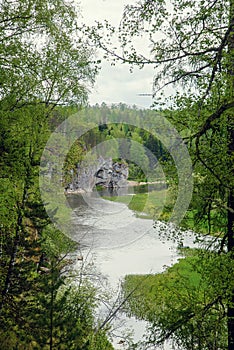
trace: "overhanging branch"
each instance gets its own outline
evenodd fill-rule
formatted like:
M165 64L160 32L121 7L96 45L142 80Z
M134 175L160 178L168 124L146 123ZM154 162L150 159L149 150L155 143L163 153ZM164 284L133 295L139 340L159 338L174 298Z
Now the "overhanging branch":
M213 113L207 118L205 123L198 133L197 133L192 137L196 137L196 144L198 144L199 140L200 137L205 134L205 132L209 130L211 127L211 123L215 120L219 118L224 112L234 107L234 101L231 102L223 105Z

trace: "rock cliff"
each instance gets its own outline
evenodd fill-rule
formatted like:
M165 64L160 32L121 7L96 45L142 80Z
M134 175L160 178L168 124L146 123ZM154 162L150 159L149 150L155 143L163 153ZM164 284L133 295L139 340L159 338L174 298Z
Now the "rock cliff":
M76 173L72 175L73 179L66 189L66 190L71 191L79 191L91 192L96 185L100 185L107 188L118 188L127 186L128 170L128 165L124 161L118 162L114 162L111 158L105 159L102 157L97 158L99 159L88 162L88 164L83 164L85 163L78 164Z

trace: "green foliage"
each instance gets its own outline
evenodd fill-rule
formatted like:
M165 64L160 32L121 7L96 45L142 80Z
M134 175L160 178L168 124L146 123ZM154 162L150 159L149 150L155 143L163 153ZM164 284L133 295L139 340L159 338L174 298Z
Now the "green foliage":
M40 260L35 264L31 264L29 260L25 265L17 263L14 270L21 269L21 278L24 285L19 284L19 278L15 279L16 284L9 294L8 291L8 299L11 294L11 301L5 299L2 307L0 316L1 328L0 336L2 349L16 348L23 349L68 349L80 349L95 350L94 344L99 344L100 348L112 349L104 331L96 331L95 322L93 312L96 306L96 290L86 279L81 277L76 281L69 266L73 261L67 259L67 255L76 249L76 245L60 232L52 227L47 226L43 231L40 245L41 253ZM13 301L14 309L9 308ZM32 244L30 248L32 253ZM8 336L11 336L10 342ZM23 275L27 272L27 276Z
M200 0L191 3L185 0L155 1L142 0L125 6L123 17L117 30L108 24L99 24L98 29L107 29L108 34L102 37L99 31L91 30L90 35L104 50L105 56L114 61L119 60L130 65L130 69L134 66L144 67L150 65L155 68L154 84L155 108L166 105L165 115L181 133L189 148L194 168L194 193L189 212L183 223L187 227L191 226L206 233L218 235L221 239L216 241L216 251L220 253L215 258L215 263L226 261L225 266L233 266L234 236L234 125L233 121L234 95L234 74L233 70L234 60L234 1L216 0L218 1ZM151 331L152 342L157 342L157 335L174 315L183 314L186 321L184 332L178 333L178 327L170 327L168 336L175 336L178 344L183 343L187 349L224 349L232 350L234 346L234 288L227 273L222 270L226 280L216 278L219 289L210 280L212 297L207 305L213 306L203 315L202 309L189 306L189 310L185 309L171 296L173 304L167 303L165 317L160 324L156 322ZM141 36L151 49L148 55L139 51L138 40ZM170 84L176 87L174 95L166 99L163 93ZM113 37L116 33L120 43L121 50L117 51L113 46ZM209 263L209 258L205 257L207 276L213 276ZM231 287L229 296L224 291L222 286L227 286L226 279ZM195 323L190 322L191 309L195 316ZM226 326L223 326L224 315L227 309ZM220 301L220 289L226 297ZM217 328L220 332L220 339L217 338ZM218 302L212 304L212 298ZM191 340L189 344L184 341ZM123 56L119 55L122 50Z
M0 67L1 73L1 98L6 104L10 104L12 108L24 106L26 101L33 105L38 103L53 104L53 106L63 103L79 103L84 102L87 95L85 86L87 81L93 81L96 71L95 65L90 60L92 52L81 39L79 35L78 20L76 10L71 3L68 3L61 0L46 1L38 0L33 3L28 0L21 0L17 2L9 2L4 0L1 4L1 12L0 31L2 40L1 43Z
M78 140L71 146L71 147L66 157L66 158L63 170L64 170L63 181L64 187L66 187L70 182L71 184L73 176L75 173L76 170L77 172L77 164L78 164L82 161L84 153L84 149Z
M162 189L154 190L148 193L137 193L137 189L141 189L141 187L146 187L147 185L141 186L135 186L135 194L131 196L127 195L128 196L121 196L103 197L108 200L116 201L127 204L128 208L136 212L137 217L157 219L166 220L166 213L163 209L165 204L170 200L168 196L168 190Z
M151 322L149 328L151 332L148 339L149 343L159 344L170 337L174 342L178 348L193 349L211 349L212 347L218 349L226 349L227 343L226 311L224 306L229 298L229 292L232 292L233 282L229 279L234 269L229 264L229 260L226 255L219 256L214 253L208 253L203 251L189 250L185 250L186 257L182 259L172 267L168 267L162 274L144 276L140 275L126 276L123 283L124 295L136 288L133 297L128 300L126 308L129 315L134 315L140 319L144 319ZM223 289L219 289L221 285Z
M0 188L1 195L0 202L0 247L0 346L2 350L17 349L81 349L94 350L93 343L97 342L101 348L112 349L104 331L97 332L93 313L96 302L96 292L93 286L84 279L75 283L70 275L72 261L67 260L67 255L77 247L73 242L51 226L40 197L39 186L39 167L42 153L51 131L73 111L74 107L58 108L60 104L70 105L84 103L87 98L87 82L93 82L97 68L92 59L92 52L79 36L76 8L70 3L58 0L52 1L33 1L23 0L10 2L3 0L0 5L0 31L1 35L0 62ZM77 143L68 156L67 171L73 168L69 156L80 158L81 146Z
M90 129L81 139L88 150L98 145L97 153L105 157L122 158L128 162L129 166L129 179L139 181L149 181L149 177L157 177L155 173L156 159L161 163L162 160L168 159L169 155L164 146L150 131L144 130L144 117L155 127L155 111L149 110L142 110L122 104L109 106L102 104L101 106L97 105L79 111L79 115L80 121L87 124L86 120L90 119L100 124L98 128L90 125ZM123 117L130 121L127 123L121 123ZM140 128L133 126L136 123L142 127Z

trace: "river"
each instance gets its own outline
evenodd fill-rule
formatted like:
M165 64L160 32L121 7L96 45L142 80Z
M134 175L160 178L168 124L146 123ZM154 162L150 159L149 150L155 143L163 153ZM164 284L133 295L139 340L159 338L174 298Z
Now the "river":
M94 262L96 268L105 278L105 282L102 287L114 291L114 295L118 294L121 279L128 274L145 274L162 272L166 266L170 266L176 262L178 258L176 247L177 243L170 240L164 240L160 239L160 225L153 227L153 220L137 218L134 212L128 209L127 205L102 199L101 195L106 195L109 193L99 193L95 192L87 195L68 195L68 201L73 210L73 218L75 226L74 239L81 243L80 251L77 254L87 263ZM146 329L146 322L136 320L134 317L130 318L123 314L119 314L119 320L114 321L117 327L113 340L113 344L116 350L124 349L124 343L121 345L121 335L130 327L133 332L133 339L136 342L141 340ZM184 245L193 245L193 236L187 235L184 241ZM164 349L168 350L172 349L171 344L165 344ZM109 311L103 307L101 311L102 315ZM132 194L135 189L128 189L128 194ZM119 329L117 326L119 321L122 325ZM78 267L82 261L77 261Z

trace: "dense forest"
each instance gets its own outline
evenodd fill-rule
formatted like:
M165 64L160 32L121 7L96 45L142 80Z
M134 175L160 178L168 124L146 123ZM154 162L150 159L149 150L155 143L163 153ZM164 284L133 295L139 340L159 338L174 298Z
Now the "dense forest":
M71 169L76 169L77 163L81 161L85 156L86 152L90 151L96 146L103 143L103 150L100 146L100 151L105 158L110 157L114 159L124 159L128 162L129 170L129 179L133 179L139 181L149 180L150 172L152 176L155 169L157 160L164 161L167 159L169 162L170 155L160 140L143 127L145 118L152 128L155 124L155 115L156 111L152 110L145 110L137 108L136 106L130 107L122 103L115 105L107 106L104 102L100 105L93 106L81 109L77 114L81 129L83 125L88 125L90 129L79 138L79 142L75 142L72 146L68 154L66 159L64 179L66 185L71 179ZM105 149L105 142L109 145ZM123 117L127 122L123 123ZM149 174L144 174L144 168L147 173Z
M80 262L80 269L74 271L74 257L80 246L52 224L51 218L57 215L56 210L49 213L41 197L39 180L43 165L43 153L51 136L63 122L75 115L78 128L89 130L70 145L64 164L60 187L63 192L72 179L72 174L88 152L98 145L111 140L111 147L105 150L105 155L119 160L123 157L129 166L129 179L141 182L161 180L156 170L161 167L167 187L149 195L149 204L145 194L135 195L128 206L140 214L144 209L150 218L166 222L172 220L175 206L185 208L186 188L180 197L181 175L190 177L178 164L180 153L167 146L167 138L174 138L168 125L159 123L158 115L174 126L187 148L192 167L193 190L187 213L177 223L181 228L165 226L161 233L162 239L177 239L181 256L176 264L155 275L127 275L123 281L120 304L126 313L148 321L150 326L143 347L156 347L171 338L176 349L203 350L232 350L234 346L234 141L233 97L234 85L234 0L200 0L194 3L185 1L142 0L126 6L118 29L106 23L97 23L95 27L79 26L80 9L69 2L58 0L46 1L38 0L2 1L0 3L0 31L1 35L0 54L0 187L0 231L1 235L0 258L0 349L47 349L106 350L113 349L110 339L111 321L120 307L113 309L108 320L96 320L95 310L106 297L93 282L96 271ZM155 68L153 95L156 101L149 111L122 104L88 106L88 93L97 75L100 63L95 54L95 48L101 49L106 59L127 64L130 68L151 65ZM185 229L191 229L197 233L197 239L203 243L203 249L190 249L183 247L181 240ZM142 36L150 41L151 53L149 57L140 52L134 40ZM169 98L157 94L172 83L177 92ZM163 210L157 216L158 198L166 194ZM50 151L55 158L64 139L58 137L56 147ZM112 44L113 35L120 40L121 55ZM128 349L138 348L133 343ZM154 132L160 127L161 133Z
M70 267L73 263L67 255L78 248L74 243L53 227L43 206L39 189L39 175L40 157L50 134L58 123L65 118L67 114L58 110L61 105L74 105L79 106L86 102L88 85L93 82L96 72L96 64L91 51L78 35L77 16L76 9L63 1L26 1L1 1L0 31L1 35L0 58L1 75L0 92L0 140L1 144L0 173L1 201L0 199L1 245L0 286L1 293L0 308L0 349L112 349L104 331L98 329L94 315L94 310L97 300L95 288L85 276L85 272L73 274Z

